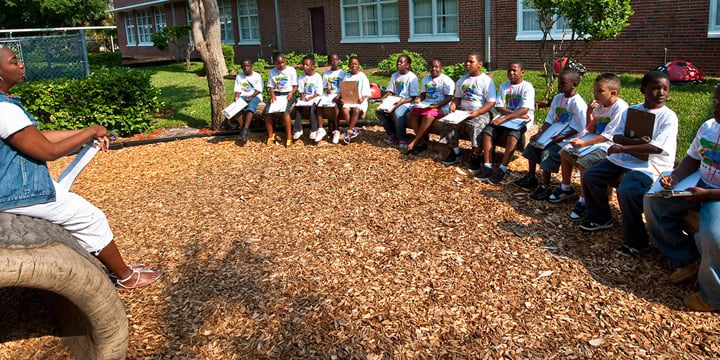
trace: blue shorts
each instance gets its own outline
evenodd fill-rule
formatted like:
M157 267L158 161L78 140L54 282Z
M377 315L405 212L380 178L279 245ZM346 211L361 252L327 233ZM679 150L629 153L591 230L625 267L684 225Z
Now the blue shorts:
M249 102L248 99L244 96L240 97L247 102L247 106L241 111L245 112L248 111L252 113L256 113L258 105L260 102L260 97L258 96L254 96Z

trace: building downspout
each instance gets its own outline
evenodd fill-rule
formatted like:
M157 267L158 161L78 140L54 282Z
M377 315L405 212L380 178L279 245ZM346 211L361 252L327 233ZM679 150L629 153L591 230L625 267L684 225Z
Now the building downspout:
M484 27L485 39L485 66L488 71L490 71L492 66L491 47L491 0L484 0L485 23Z
M281 30L279 13L278 0L274 0L275 11L276 31L276 35L277 41L276 48L277 50L282 52Z

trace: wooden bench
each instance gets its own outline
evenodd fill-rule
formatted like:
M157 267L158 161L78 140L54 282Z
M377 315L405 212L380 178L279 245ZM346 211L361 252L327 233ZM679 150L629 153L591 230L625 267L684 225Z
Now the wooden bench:
M534 135L539 131L539 127L533 123L527 129L523 135L522 139L518 141L517 150L522 151L528 145L530 137ZM442 122L439 120L435 120L431 126L429 132L433 134L439 135L441 134ZM503 136L503 138L497 140L494 145L499 146L504 148L506 141ZM464 132L460 132L460 140L470 140L469 135Z

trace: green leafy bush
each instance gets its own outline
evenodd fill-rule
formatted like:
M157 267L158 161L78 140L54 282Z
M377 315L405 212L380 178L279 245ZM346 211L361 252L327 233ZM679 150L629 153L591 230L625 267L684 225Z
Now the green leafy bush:
M267 67L271 65L264 59L261 58L256 60L253 64L253 70L261 74L266 71L266 67Z
M292 65L297 65L301 64L302 60L306 55L307 54L296 54L295 52L291 52L289 53L285 53L285 58L287 65L294 66Z
M382 60L378 65L378 71L383 73L390 74L394 73L396 71L396 67L397 59L402 55L407 55L412 61L412 71L417 74L427 71L427 62L421 54L404 50L402 52L389 55L386 59Z
M343 71L348 72L349 72L349 68L348 63L349 63L349 59L354 56L359 56L355 53L351 53L347 55L343 61L342 60L339 66Z
M226 66L227 70L233 69L234 65L234 47L229 45L222 45L221 47L223 56Z
M465 63L456 63L458 64L443 66L443 73L447 75L451 78L456 81L461 77L467 73L465 69ZM480 71L487 73L487 71L484 67L480 67Z
M149 73L140 70L118 67L116 68L100 68L85 79L64 79L24 83L15 87L13 93L22 97L23 106L38 120L40 130L67 130L84 128L93 125L101 125L122 136L145 132L152 128L153 114L163 106L159 98L160 90L151 85Z
M100 66L109 67L120 67L122 64L122 56L120 52L100 52L96 53L88 53L88 60L91 67L102 67Z

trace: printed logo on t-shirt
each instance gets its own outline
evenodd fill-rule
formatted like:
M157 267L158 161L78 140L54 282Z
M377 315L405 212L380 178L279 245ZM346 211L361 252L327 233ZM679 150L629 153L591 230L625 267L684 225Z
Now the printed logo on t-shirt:
M597 117L595 118L596 126L596 134L600 134L604 132L608 124L610 123L611 119L608 117Z
M431 82L426 84L426 98L433 99L437 99L439 93L437 84Z
M477 88L474 83L469 85L467 84L462 84L461 89L463 93L463 100L466 101L472 101L474 95Z
M245 92L250 92L254 90L253 85L249 82L242 82L240 85L240 86L244 93Z
M315 92L316 88L315 84L311 83L307 83L309 84L306 84L304 90L305 94L311 94Z
M572 113L567 110L567 109L559 107L558 106L555 110L555 121L563 124L567 124L571 119L572 117Z
M396 94L398 95L403 94L405 88L405 84L404 82L396 81L395 84Z
M715 143L711 140L704 138L700 138L700 142L701 148L699 152L702 159L702 163L716 169L720 169L720 144Z
M278 88L284 88L288 86L289 82L289 77L285 75L280 75L278 76L273 78Z
M518 94L511 94L511 93L505 95L505 101L507 105L507 108L511 110L515 110L519 108L520 106L521 96Z
M340 80L342 80L338 77L331 77L326 80L328 80L328 84L329 90L333 92L337 89L339 88Z

